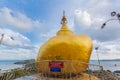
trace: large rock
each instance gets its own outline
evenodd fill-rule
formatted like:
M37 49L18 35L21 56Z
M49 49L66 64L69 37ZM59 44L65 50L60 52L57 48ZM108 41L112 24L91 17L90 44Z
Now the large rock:
M67 28L66 22L66 18L67 17L63 16L62 23L62 27L57 33L57 35L49 39L46 43L42 45L39 51L36 62L36 66L38 70L38 71L46 73L50 73L50 69L48 65L50 63L47 61L42 61L45 60L53 60L51 61L58 60L72 60L69 62L70 61L66 61L64 62L64 66L62 69L61 67L62 71L63 74L71 72L72 73L79 73L85 70L88 66L89 65L83 63L89 63L89 61L92 49L92 40L86 35L81 34L77 35L73 34L73 32Z

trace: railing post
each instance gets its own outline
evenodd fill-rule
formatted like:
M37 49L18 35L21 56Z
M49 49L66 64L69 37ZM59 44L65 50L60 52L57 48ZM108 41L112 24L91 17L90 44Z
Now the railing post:
M78 70L78 65L76 65L76 69L77 73L76 77L77 79L78 80L78 73L79 75ZM77 63L79 63L78 60Z
M66 73L66 80L68 77L68 73L69 69L67 68L65 69L68 69L66 71L67 75ZM67 61L64 62L67 63L66 67L70 67L69 66L69 62Z
M70 60L69 63L70 69L69 70L72 70L71 64ZM71 78L72 74L71 76L71 71L70 72L70 80L72 80L72 76Z
M91 76L89 66L88 64L88 70L89 76L89 80L91 80Z
M104 71L103 70L103 66L100 66L100 70Z

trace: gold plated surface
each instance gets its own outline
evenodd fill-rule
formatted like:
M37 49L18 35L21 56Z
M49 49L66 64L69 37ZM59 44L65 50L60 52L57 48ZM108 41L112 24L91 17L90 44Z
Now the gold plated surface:
M76 34L78 35L74 34L70 29L69 30L66 24L67 21L65 15L63 15L62 22L61 21L62 25L62 26L60 30L55 34L57 35L51 38L45 43L42 45L38 53L38 55L36 61L36 66L38 70L38 71L42 71L41 70L40 66L42 65L41 61L44 60L78 60L80 62L90 63L89 62L92 49L92 41L87 35L81 34ZM77 71L77 72L81 72L85 70L86 70L86 69L88 65L84 65L80 64L77 62L71 62L70 67L71 65L71 72L74 73ZM49 68L48 64L50 63L44 63L42 63L47 65L45 66L47 66L45 71L43 70L45 73L49 73ZM62 72L65 73L66 73L67 67L63 67L65 68L62 68ZM77 65L80 67L77 69L73 68ZM67 63L64 63L64 65L67 65Z

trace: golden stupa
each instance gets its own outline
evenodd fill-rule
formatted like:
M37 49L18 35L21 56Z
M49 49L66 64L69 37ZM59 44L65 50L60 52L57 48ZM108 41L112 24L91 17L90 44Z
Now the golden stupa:
M88 66L86 63L89 63L91 53L92 49L92 41L87 35L81 34L76 34L78 35L74 34L70 29L69 30L66 24L67 21L66 18L65 14L63 14L62 20L61 22L62 26L60 30L55 34L57 35L51 38L45 43L42 45L39 51L36 61L36 66L39 72L49 73L50 75L50 67L47 65L49 65L49 61L62 61L64 62L64 66L61 71L61 73L66 74L70 72L74 74L77 73L81 73L79 72L85 71Z

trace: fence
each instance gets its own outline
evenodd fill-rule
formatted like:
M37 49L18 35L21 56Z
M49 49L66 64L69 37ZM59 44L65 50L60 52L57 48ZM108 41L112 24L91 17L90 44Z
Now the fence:
M85 72L89 74L90 74L89 79L90 77L91 76L93 71L99 71L103 70L102 66L93 64L85 63L86 62L81 62L77 60L53 60L55 61L47 60L41 60L43 61L36 62L36 66L39 68L37 68L38 70L40 75L39 76L44 79L47 80L58 80L62 78L65 79L69 79L67 78L72 79L74 78L76 80L80 77L81 74Z
M86 63L75 60L53 60L55 61L47 60L41 60L43 61L36 62L36 66L40 68L36 68L38 69L36 71L35 64L35 63L28 65L28 64L22 69L15 69L11 71L7 71L9 72L3 74L3 77L1 74L0 79L1 80L14 80L14 79L16 80L99 80L97 79L93 79L93 76L95 76L101 80L120 80L120 78L118 78L118 77L114 75L110 72L103 70L102 66L93 64ZM30 75L38 74L34 76L39 79L36 79L32 78L29 76L28 77L30 79L27 79L27 78L26 74L27 75L32 74ZM83 78L83 76L87 78L85 79L80 79L82 76ZM23 79L16 79L18 78L22 77L21 78ZM84 76L84 74L87 74L87 76ZM24 77L22 76L26 76L26 77ZM38 71L40 72L37 72Z

